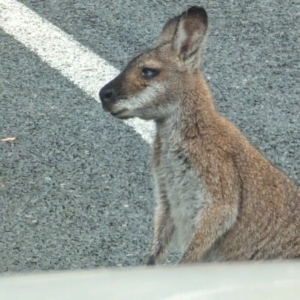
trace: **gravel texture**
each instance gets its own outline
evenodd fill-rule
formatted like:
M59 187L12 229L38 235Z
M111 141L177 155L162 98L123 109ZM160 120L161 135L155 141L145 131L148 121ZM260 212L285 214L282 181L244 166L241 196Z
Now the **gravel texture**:
M10 136L17 138L12 142L0 142L0 272L59 269L90 268L102 266L119 266L145 264L152 235L153 201L153 187L149 165L150 147L131 128L104 113L100 105L43 62L37 56L4 32L0 31L1 66L0 71L0 139ZM208 81L218 110L232 121L267 158L297 182L300 183L300 57L300 1L234 0L228 1L201 1L210 16L210 32L202 62L202 69ZM117 68L122 68L130 58L140 50L149 47L152 41L168 18L182 12L190 4L201 4L189 1L148 1L144 0L126 1L75 0L55 1L22 1L25 5L72 36ZM170 254L169 259L173 260L177 257Z

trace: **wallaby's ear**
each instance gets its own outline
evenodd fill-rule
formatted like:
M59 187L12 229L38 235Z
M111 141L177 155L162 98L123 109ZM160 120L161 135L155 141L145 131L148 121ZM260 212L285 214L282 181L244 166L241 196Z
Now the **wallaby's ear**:
M178 22L181 16L179 15L169 20L164 26L162 31L159 36L156 40L154 44L154 46L158 46L168 42L171 42L174 36Z
M193 6L181 15L177 25L173 40L173 47L175 51L181 58L189 68L192 71L199 67L200 61L200 57L201 47L205 37L208 25L208 17L206 12L203 7Z

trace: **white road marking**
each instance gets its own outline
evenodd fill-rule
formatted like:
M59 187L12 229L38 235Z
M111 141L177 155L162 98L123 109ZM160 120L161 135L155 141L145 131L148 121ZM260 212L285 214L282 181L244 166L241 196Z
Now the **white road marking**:
M99 101L98 93L101 87L120 72L103 59L65 33L57 27L42 18L22 4L14 0L0 0L0 25L6 33L12 36L32 51L36 53L41 59L57 70L65 77L76 85L90 96ZM131 119L124 122L131 126L141 135L143 139L149 143L153 140L154 126L152 122L146 122L139 119Z

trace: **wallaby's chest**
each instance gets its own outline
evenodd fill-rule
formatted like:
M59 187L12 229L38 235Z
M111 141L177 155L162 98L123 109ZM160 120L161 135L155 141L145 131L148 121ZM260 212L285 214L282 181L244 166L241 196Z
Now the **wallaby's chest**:
M195 229L196 219L199 215L200 210L207 198L205 189L195 169L191 166L188 154L177 146L167 141L162 140L161 143L159 166L154 170L159 184L163 185L166 192L168 201L171 209L171 214L175 224L177 236L177 241L182 250L186 247L190 240Z

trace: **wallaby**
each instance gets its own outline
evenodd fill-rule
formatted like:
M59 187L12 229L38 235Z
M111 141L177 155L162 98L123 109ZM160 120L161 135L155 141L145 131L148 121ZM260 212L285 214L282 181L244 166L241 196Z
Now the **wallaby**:
M183 13L167 22L153 48L142 53L128 64L124 71L100 90L100 96L104 110L121 119L136 117L155 121L157 130L153 148L152 164L157 203L154 220L154 234L151 254L147 264L150 265L162 262L163 255L172 238L176 236L182 252L180 263L191 263L201 261L221 261L300 258L300 189L289 179L266 160L230 122L216 112L208 87L199 70L201 48L207 32L208 20L207 14L202 7L193 6Z

